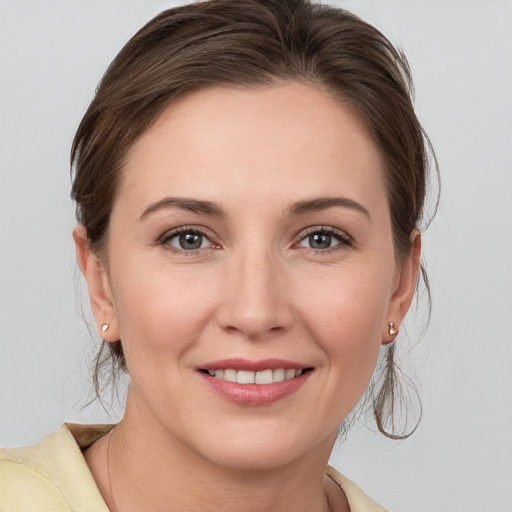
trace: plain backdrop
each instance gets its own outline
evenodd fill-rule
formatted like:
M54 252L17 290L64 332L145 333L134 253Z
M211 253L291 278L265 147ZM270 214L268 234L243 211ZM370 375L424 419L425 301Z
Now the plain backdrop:
M433 293L433 317L425 337L415 342L422 321L410 324L411 342L403 339L403 363L419 385L423 402L423 421L414 436L403 442L388 441L358 422L344 444L334 450L332 463L377 501L395 511L420 512L511 512L512 508L512 8L511 0L349 0L337 2L374 24L407 53L415 78L417 111L437 151L442 173L442 198L437 217L423 238ZM118 406L109 414L96 405L81 410L90 394L88 369L93 343L80 313L82 302L87 317L88 307L76 268L71 236L75 213L69 197L70 184L68 158L72 137L105 68L129 37L156 13L175 4L171 1L129 0L0 0L0 446L36 443L66 420L113 421L122 413Z

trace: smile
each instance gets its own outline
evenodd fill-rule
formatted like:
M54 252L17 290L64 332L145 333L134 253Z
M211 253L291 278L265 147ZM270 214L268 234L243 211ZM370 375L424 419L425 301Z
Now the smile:
M276 369L268 369L260 371L241 370L229 369L206 370L211 377L229 382L241 384L252 384L267 385L293 379L302 375L303 371L302 369L297 370L291 369L278 368Z
M299 391L305 384L314 371L314 367L308 366L302 363L277 359L268 359L256 361L234 358L210 363L198 369L209 389L226 400L237 405L246 406L264 406L280 400Z

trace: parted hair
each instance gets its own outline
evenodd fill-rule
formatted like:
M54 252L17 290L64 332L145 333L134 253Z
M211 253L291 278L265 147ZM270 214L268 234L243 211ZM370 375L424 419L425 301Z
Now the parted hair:
M172 102L187 93L210 86L253 87L269 85L279 81L299 81L320 88L353 110L365 124L383 158L396 257L399 264L411 251L410 233L422 223L430 161L436 157L414 111L411 73L405 56L378 30L346 10L302 0L206 0L166 10L150 21L131 38L108 67L80 124L73 142L71 153L73 183L71 196L76 202L76 218L85 228L88 242L99 258L107 258L109 220L121 179L125 157L134 143ZM405 438L413 430L396 432L394 421L395 412L403 394L395 362L395 343L386 348L371 388L371 406L379 430L388 437ZM102 371L112 375L127 370L121 340L113 343L103 342L96 356L93 375L96 393L100 397ZM428 288L428 282L422 266L422 276Z

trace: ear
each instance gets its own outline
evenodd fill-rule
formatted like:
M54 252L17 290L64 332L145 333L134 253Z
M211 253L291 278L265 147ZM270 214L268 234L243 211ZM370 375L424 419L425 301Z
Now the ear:
M87 283L89 297L97 331L103 339L109 342L119 341L119 331L115 311L115 307L111 292L109 278L103 263L99 259L92 251L88 240L84 226L78 225L73 231L73 237L75 243L78 263L82 273ZM105 325L109 327L104 328Z
M383 331L382 344L388 344L394 341L406 314L410 307L417 283L420 268L421 246L421 235L418 229L414 229L410 236L411 248L408 256L398 269L395 281L393 285L393 293L388 310L387 321ZM391 321L394 325L390 326Z

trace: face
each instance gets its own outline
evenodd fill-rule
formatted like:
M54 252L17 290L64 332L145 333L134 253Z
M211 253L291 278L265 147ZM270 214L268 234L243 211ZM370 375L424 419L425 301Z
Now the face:
M399 325L410 303L416 276L412 261L396 265L381 156L359 119L346 107L312 86L296 83L280 83L270 87L252 89L212 88L196 92L171 105L151 128L136 142L127 158L122 183L112 212L106 260L98 264L79 242L80 263L88 281L96 322L112 325L103 337L122 340L131 380L127 412L137 410L138 423L148 428L158 429L183 448L225 467L276 467L331 448L339 425L360 398L372 375L381 344L390 341L386 326L391 320Z

